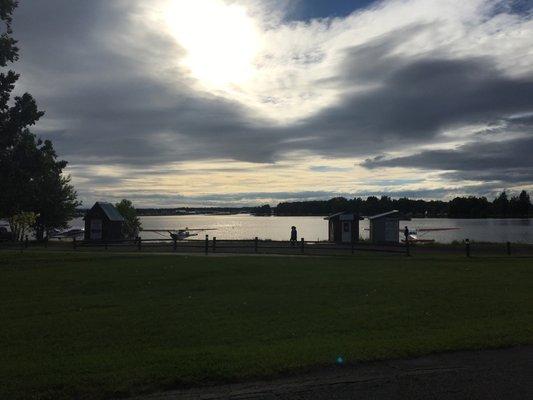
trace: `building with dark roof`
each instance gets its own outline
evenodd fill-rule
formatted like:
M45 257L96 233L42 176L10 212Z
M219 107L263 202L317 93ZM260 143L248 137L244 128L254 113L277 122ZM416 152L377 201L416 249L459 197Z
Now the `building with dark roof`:
M87 212L84 218L85 222L85 240L96 241L110 241L121 240L124 238L123 231L124 218L112 204L107 202L96 202L92 208Z
M359 241L359 222L361 219L358 214L347 212L340 212L324 218L328 221L328 239L330 242L343 243L351 243Z
M403 216L402 216L398 210L393 210L388 212L369 217L370 240L374 243L399 243L400 233L400 220L411 220Z

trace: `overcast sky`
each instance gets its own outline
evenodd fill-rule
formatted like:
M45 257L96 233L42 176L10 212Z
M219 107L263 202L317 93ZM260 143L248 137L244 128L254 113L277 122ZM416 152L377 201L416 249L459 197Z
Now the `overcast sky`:
M500 190L533 189L533 0L504 1L490 0L300 0L148 0L22 0L14 18L14 33L21 49L21 60L13 68L23 75L17 90L32 92L46 115L33 130L41 136L52 139L60 156L70 162L68 171L86 207L96 200L132 199L137 206L238 205L308 199L377 194L441 199L462 194L492 195Z

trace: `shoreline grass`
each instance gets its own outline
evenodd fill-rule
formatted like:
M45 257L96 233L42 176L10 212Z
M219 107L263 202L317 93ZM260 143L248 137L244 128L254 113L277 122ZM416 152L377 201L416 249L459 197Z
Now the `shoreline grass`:
M339 355L349 362L414 356L444 351L501 347L533 343L533 303L530 291L533 281L533 260L521 258L473 258L436 255L413 258L375 255L352 257L206 257L140 254L0 252L0 381L0 398L66 399L71 398L103 399L182 386L247 379L332 364Z

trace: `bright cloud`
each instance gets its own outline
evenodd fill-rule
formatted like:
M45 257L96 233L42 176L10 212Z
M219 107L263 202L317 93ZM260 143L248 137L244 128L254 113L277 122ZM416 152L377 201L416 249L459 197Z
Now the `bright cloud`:
M200 0L196 2L163 0L143 13L157 15L165 22L155 26L160 31L169 32L184 50L180 64L186 67L182 72L191 76L206 91L239 102L276 122L293 122L313 114L342 100L343 96L380 84L355 77L355 83L348 88L336 81L346 66L346 52L395 32L412 31L387 54L406 61L427 57L442 57L453 59L488 57L506 74L517 77L531 74L531 65L533 61L533 20L517 14L495 13L500 2L493 0L473 0L469 1L447 0L436 2L425 0L395 0L379 2L369 9L358 11L344 18L329 18L301 22L286 21L281 18L272 21L272 10L257 2L213 0ZM355 65L368 61L356 58L348 60ZM280 10L278 3L269 3L270 7Z

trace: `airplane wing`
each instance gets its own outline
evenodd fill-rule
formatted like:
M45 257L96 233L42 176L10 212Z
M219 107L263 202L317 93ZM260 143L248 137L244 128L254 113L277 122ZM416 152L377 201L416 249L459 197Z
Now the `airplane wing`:
M145 229L141 228L140 231L148 232L165 233L171 232L188 231L201 231L218 230L215 228L207 228L191 229L187 228L169 229Z
M142 229L141 227L140 231L145 232L162 233L169 233L176 232L179 230L177 229Z
M442 231L459 230L460 230L460 228L454 227L452 228L418 228L417 231L421 232L425 232Z

